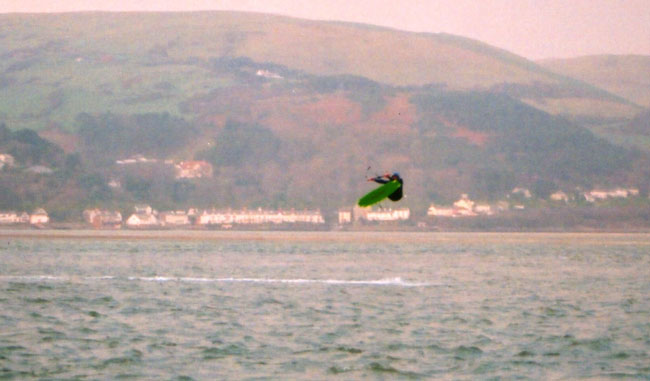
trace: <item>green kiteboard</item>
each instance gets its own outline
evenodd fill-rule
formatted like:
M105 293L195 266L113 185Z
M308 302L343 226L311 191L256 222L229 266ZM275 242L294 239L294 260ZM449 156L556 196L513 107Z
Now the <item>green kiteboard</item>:
M358 205L361 207L366 207L372 205L381 201L386 198L401 186L400 182L393 180L371 191L362 197L358 201Z

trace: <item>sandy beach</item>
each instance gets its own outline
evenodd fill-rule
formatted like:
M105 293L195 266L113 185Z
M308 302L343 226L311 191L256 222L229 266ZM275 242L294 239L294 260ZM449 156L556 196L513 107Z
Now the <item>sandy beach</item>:
M437 243L453 242L463 244L506 243L521 243L542 242L548 244L619 244L650 245L650 233L563 233L467 232L358 232L308 231L217 231L173 230L68 230L42 229L37 230L17 229L0 229L0 239L72 239L95 240L179 240L220 241L319 242L393 243Z

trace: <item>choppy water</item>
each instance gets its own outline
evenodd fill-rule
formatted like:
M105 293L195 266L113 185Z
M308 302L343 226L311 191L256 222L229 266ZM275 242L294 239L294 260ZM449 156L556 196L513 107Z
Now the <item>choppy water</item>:
M275 233L265 233L255 239L142 239L18 238L0 236L0 379L322 379L592 379L650 378L650 235L463 235L387 233L381 235L320 233L305 240L302 232L273 238Z

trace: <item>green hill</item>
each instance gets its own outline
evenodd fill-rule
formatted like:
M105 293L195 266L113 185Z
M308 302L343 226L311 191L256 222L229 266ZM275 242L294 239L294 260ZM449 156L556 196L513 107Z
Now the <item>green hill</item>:
M86 206L124 206L143 201L161 209L219 206L319 207L327 211L351 204L369 188L364 177L369 165L377 172L398 170L406 180L404 205L422 213L431 202L451 202L462 192L484 201L503 200L514 186L526 186L543 198L551 190L623 185L647 189L647 155L605 141L585 128L584 120L629 121L641 109L629 101L581 81L554 74L532 62L479 42L450 35L418 34L354 24L308 21L268 15L221 12L193 13L90 13L43 15L0 15L0 121L12 130L32 129L60 146L52 177L24 177L20 165L0 175L0 188L12 197L1 202L28 208L40 203L66 218ZM178 180L165 160L180 161L193 159L209 160L214 168L214 178L197 180ZM157 164L118 165L116 161L136 155L159 159ZM0 148L28 150L13 141L0 143Z
M600 56L588 56L570 59L557 59L540 61L539 64L551 71L578 79L597 87L601 88L646 108L650 108L650 56L629 55L625 56L602 55Z
M541 61L540 64L549 70L578 79L597 87L604 89L646 109L637 111L635 116L630 120L627 113L619 114L619 118L615 117L616 113L610 110L609 117L604 117L597 112L593 112L590 117L583 118L585 123L595 132L613 142L619 144L636 147L646 150L650 150L650 131L642 121L647 119L647 111L650 107L650 56L641 56L635 55L623 56L603 55L601 56L588 56L571 59Z
M256 62L274 64L316 76L351 75L363 77L381 84L400 87L434 85L453 90L484 90L497 87L536 107L555 114L577 115L594 114L599 117L632 118L639 110L623 100L581 82L555 74L533 62L477 41L445 34L421 34L356 24L312 21L260 14L225 12L198 12L194 13L118 13L8 14L0 15L0 90L0 117L16 128L41 129L48 125L59 125L66 129L70 128L76 115L83 112L166 112L181 116L179 105L188 98L232 83L229 77L215 77L208 68L210 61L217 58L247 57Z
M259 14L224 12L202 12L198 13L82 13L47 15L3 15L0 19L10 34L4 36L4 49L11 54L21 51L40 50L43 64L48 58L57 59L58 64L67 66L66 58L102 59L111 54L113 61L138 65L160 65L221 57L248 57L258 62L267 62L282 65L317 75L332 75L347 74L363 76L381 83L404 86L432 83L445 84L453 88L471 88L507 82L524 83L545 82L557 82L558 78L532 62L476 41L448 35L420 34L353 24L312 21ZM31 67L29 61L22 61L14 69Z

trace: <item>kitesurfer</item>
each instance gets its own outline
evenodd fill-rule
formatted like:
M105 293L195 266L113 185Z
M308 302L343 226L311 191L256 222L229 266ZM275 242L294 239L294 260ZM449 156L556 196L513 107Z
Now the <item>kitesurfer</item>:
M396 201L400 200L403 196L403 180L397 172L392 174L392 175L388 173L381 176L377 176L373 178L369 178L368 181L373 181L381 184L385 184L391 181L395 181L399 182L400 186L392 193L388 197L391 201Z

